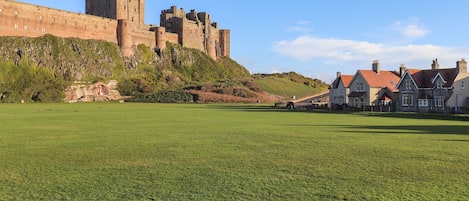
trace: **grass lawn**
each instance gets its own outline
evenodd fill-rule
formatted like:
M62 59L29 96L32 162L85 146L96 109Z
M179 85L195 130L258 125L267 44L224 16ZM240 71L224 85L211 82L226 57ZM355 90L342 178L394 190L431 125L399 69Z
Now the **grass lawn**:
M97 104L0 104L0 200L469 200L469 116L454 118L401 114L335 114L278 110L265 106L243 105L222 105L126 104L106 103Z

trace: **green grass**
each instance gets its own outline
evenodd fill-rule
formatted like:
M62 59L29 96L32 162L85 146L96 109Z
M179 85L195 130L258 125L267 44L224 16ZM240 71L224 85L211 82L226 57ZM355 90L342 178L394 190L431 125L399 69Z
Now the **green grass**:
M466 116L445 119L425 118L414 119L404 114L336 114L305 112L291 112L273 109L267 106L235 105L111 104L0 104L0 200L469 200L469 125Z
M285 76L272 75L264 77L259 79L255 79L255 81L261 89L269 93L278 95L288 97L288 101L291 97L295 96L298 98L309 96L327 91L327 85L323 84L322 85L319 81L315 81L311 79L303 78L295 74L289 76L288 74L282 74ZM318 85L315 87L311 86L311 84ZM291 80L294 78L299 80Z

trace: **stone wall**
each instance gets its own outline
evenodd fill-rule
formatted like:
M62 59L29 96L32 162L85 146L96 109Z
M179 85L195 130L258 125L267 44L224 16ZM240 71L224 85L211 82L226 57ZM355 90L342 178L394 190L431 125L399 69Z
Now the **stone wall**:
M37 37L47 34L51 34L61 37L75 37L85 39L94 39L107 41L117 43L116 32L117 24L117 20L110 19L77 13L54 9L17 2L1 0L0 3L0 36L14 36Z
M71 37L100 40L116 43L121 47L124 56L129 56L133 54L132 48L140 44L146 45L153 49L160 43L162 50L166 46L163 40L180 44L185 47L197 49L206 53L215 60L221 56L230 56L230 30L219 30L217 23L211 23L210 15L204 12L198 13L193 9L187 15L183 9L178 9L174 6L167 10L162 10L160 26L165 29L165 33L156 33L157 28L153 26L144 24L144 0L86 0L86 14L76 13L39 6L8 0L0 0L0 36L14 36L37 37L49 34L64 38Z

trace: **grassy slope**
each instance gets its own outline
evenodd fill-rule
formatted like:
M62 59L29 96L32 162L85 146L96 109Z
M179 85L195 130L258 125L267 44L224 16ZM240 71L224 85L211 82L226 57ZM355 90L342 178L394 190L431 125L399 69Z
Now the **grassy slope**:
M0 105L2 128L0 136L0 198L8 200L246 200L469 200L469 157L469 138L467 121L420 119L344 114L328 114L280 111L261 106L235 105L116 104L33 104L19 105Z
M258 76L254 75L255 81L261 89L269 93L279 95L285 97L288 99L295 95L298 98L304 97L312 95L323 92L328 90L327 86L320 81L307 78L295 73L285 73L283 74L272 74L264 76Z

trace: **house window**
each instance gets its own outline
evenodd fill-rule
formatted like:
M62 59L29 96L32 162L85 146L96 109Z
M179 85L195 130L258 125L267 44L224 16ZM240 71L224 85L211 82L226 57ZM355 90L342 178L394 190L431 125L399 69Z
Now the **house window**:
M356 87L356 91L364 91L364 84L362 83L357 83Z
M405 83L405 89L412 89L412 85L411 80L406 80Z
M443 87L443 81L441 80L437 80L436 83L436 88L438 89L442 89Z
M419 107L428 107L428 103L429 103L428 99L419 99L418 102Z
M435 99L435 107L443 107L444 99L444 97L442 96L436 96Z
M402 97L402 106L413 106L413 95L411 94L403 94Z

